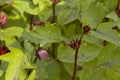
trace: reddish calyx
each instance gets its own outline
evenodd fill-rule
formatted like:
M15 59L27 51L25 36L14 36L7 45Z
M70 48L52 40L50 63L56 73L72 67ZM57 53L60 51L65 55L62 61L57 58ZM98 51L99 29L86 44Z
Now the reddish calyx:
M0 46L0 55L6 54L6 53L10 52L7 48L1 45Z
M59 0L52 0L53 3L56 4L61 1Z
M37 21L35 21L34 24L34 26L45 26L45 22Z

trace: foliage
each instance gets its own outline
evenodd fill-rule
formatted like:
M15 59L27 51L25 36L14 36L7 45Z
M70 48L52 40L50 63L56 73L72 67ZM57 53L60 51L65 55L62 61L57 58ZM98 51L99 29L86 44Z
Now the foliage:
M120 0L0 0L0 58L0 80L120 80L120 34L120 8L119 10ZM40 53L46 58L42 59L39 51L43 51L47 53ZM4 51L3 47L4 45ZM72 76L75 75L75 77Z

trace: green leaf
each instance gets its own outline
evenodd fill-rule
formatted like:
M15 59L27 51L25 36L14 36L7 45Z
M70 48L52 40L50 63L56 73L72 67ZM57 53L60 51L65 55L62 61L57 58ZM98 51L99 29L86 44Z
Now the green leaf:
M111 28L114 27L116 24L113 22L109 22L107 23L102 23L99 25L97 30L95 31L91 31L92 34L96 37L100 39L105 40L109 42L113 43L119 46L120 46L119 41L120 43L120 37L118 33L114 30Z
M63 39L63 41L69 44L71 41L71 40L76 39L78 39L79 38L81 33L82 33L82 28L77 26L81 25L79 24L79 20L76 20L68 24L63 26L63 27L60 28L64 36L67 40Z
M26 12L30 14L37 15L38 11L37 13L37 8L34 8L36 7L32 4L31 0L14 0L14 2L12 6L18 10L18 12L19 10L22 16L24 12Z
M60 70L61 68L60 76L60 80L71 80L72 78L72 77L69 73L70 71L72 75L72 73L71 70L72 72L71 65L63 65L67 63L62 62L58 63L60 64ZM72 65L72 67L73 67L73 66ZM67 72L67 70L68 70L68 71Z
M52 15L52 10L51 5L52 7L51 2L51 0L39 0L39 10L38 8L39 12L38 15L41 21L45 21L49 19Z
M24 31L22 37L25 39L23 40L27 40L33 43L38 44L42 41L41 40L37 38L32 36L31 33L31 32Z
M33 51L33 46L27 41L29 40L24 40L24 47L26 51L31 52Z
M95 36L90 33L86 33L88 34L84 35L83 40L89 43L94 44L99 46L103 46L101 44L103 40L100 39L96 37L93 37Z
M104 0L100 1L97 1L90 4L88 8L83 10L82 15L82 22L85 22L87 26L88 24L92 29L95 28L96 28L96 27L100 22L101 24L101 22L106 15L110 12L114 11L115 8L117 4L117 0ZM113 6L108 6L111 5Z
M48 23L47 22L45 27L37 27L36 25L35 29L31 34L32 36L37 38L41 40L41 45L44 46L46 44L56 42L60 42L62 39L62 37L60 29L55 26L51 25L53 24Z
M35 80L36 72L36 70L33 70L32 72L26 80Z
M115 22L119 22L117 24L118 29L119 27L118 31L120 28L120 19L117 21Z
M27 76L27 71L24 69L21 73L19 77L19 80L24 80Z
M79 11L81 11L81 9L85 9L90 5L88 4L92 4L90 3L94 1L90 0L73 0L75 1L71 0L65 0L65 2L66 4L64 5L67 5L71 8L75 8Z
M14 36L20 37L22 35L23 29L23 28L12 26L14 27L10 27L5 30L4 29L4 34L5 38L7 36L11 37Z
M97 5L96 3L92 3L88 8L89 9L84 10L82 13L82 21L87 23L85 24L88 25L92 28L94 28L98 25L97 24L101 22L105 15L105 12L102 8L101 10L101 5Z
M115 21L118 21L119 19L118 15L114 12L116 11L109 13L106 17L111 19Z
M98 57L99 61L99 64L104 64L104 66L111 67L109 68L116 66L116 65L120 65L119 60L120 60L119 55L120 57L120 47L117 46L117 45L110 43L108 43L103 49L103 51L102 49Z
M74 67L74 64L72 63L63 62L62 64L67 72L72 76Z
M2 39L6 41L6 45L9 46L11 45L16 41L15 36L18 37L22 36L23 29L19 27L11 27L6 29L2 32L4 33L0 35L2 36Z
M36 5L40 2L38 0L32 0L35 5Z
M60 68L58 63L54 61L54 62L51 63L47 65L46 69L49 77L49 80L60 80Z
M102 49L102 47L92 44L84 42L83 44L82 42L80 49L79 48L78 60L78 64L81 64L81 62L87 62L92 60L97 57L99 53ZM75 50L74 50L68 46L60 45L59 46L57 51L58 53L58 58L60 61L73 63L74 61Z
M5 75L8 64L8 62L4 61L3 61L0 66L0 71L1 69L2 73L0 77L2 77ZM1 79L2 78L0 78L0 79Z
M106 72L106 74L108 77L108 79L115 80L119 80L120 78L119 72L116 71L111 69L107 69L109 70Z
M108 80L108 77L106 77L106 68L102 67L98 68L90 69L80 71L79 73L78 71L77 77L78 75L79 79L84 80Z
M75 51L68 46L65 46L61 44L60 46L59 44L57 51L58 55L58 59L61 61L66 62L72 62L73 64L74 59L73 55L74 57L74 53Z
M79 64L81 64L81 62L87 62L93 60L97 57L98 57L98 56L100 52L103 48L102 46L97 45L85 42L83 42L79 50L78 61Z
M7 68L5 76L5 80L11 80L18 79L19 76L21 72L23 63L23 55L22 51L16 48L10 48L10 50L11 52L0 56L0 59L8 62L9 63Z
M42 61L40 61L40 60L36 62L36 69L37 67L36 74L37 72L36 77L37 75L36 80L42 79L40 80L47 80L49 77L47 73L46 68L47 65L45 65L49 63Z
M58 11L57 18L58 20L58 24L63 25L67 24L79 18L79 12L75 9L74 8L72 9L68 7L61 9L59 13Z

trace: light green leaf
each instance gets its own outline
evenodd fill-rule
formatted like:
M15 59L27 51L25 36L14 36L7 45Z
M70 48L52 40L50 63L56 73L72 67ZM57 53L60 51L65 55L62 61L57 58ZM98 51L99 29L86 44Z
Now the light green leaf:
M120 19L116 22L118 22L117 25L117 26L120 30Z
M11 52L0 56L0 59L8 62L9 63L7 68L5 76L5 80L11 80L18 79L20 73L22 69L23 61L23 55L22 51L16 48L10 48L10 50Z
M13 37L5 36L6 45L9 46L13 44L15 41L16 43L16 39Z
M85 24L88 25L92 28L94 28L98 25L97 24L101 22L105 15L105 11L103 10L101 5L97 5L96 3L92 3L88 8L89 9L84 10L82 13L82 21L87 23Z
M12 26L14 27L10 27L5 30L4 31L4 36L9 36L10 37L15 36L20 37L22 35L23 29L23 28Z
M67 62L72 62L73 64L74 60L74 53L75 51L68 46L60 45L59 44L57 52L58 54L58 58L60 61Z
M35 5L37 5L39 2L39 0L32 0Z
M58 12L57 16L58 22L60 25L64 25L69 23L79 18L79 12L75 9L74 8L72 9L68 7L61 9L60 12Z
M39 15L38 15L41 21L45 21L49 19L52 15L52 10L51 5L52 7L51 0L39 0L39 10L38 8L39 12Z
M32 36L37 38L41 40L41 45L45 45L45 44L54 42L58 42L62 40L61 32L60 29L55 26L51 25L53 24L48 23L47 22L45 27L37 27L36 25L35 29L31 34Z
M106 77L106 68L102 67L98 68L91 69L83 70L79 72L78 72L77 76L78 74L79 79L84 80L108 80L108 77Z
M8 28L4 30L2 36L1 34L2 39L6 41L6 45L9 46L11 45L16 41L15 36L18 37L22 36L23 29L19 27L12 27Z
M22 37L25 39L23 40L27 40L33 43L38 44L42 41L41 40L37 38L32 36L30 32L24 31Z
M81 64L81 62L87 62L92 60L97 57L102 48L102 47L94 45L95 44L92 44L84 42L85 43L82 43L80 50L79 48L78 60L78 64ZM75 50L74 50L68 46L60 45L59 45L58 49L57 53L58 51L58 58L60 61L73 63L74 61Z
M117 0L104 0L100 1L97 1L90 4L88 8L83 10L82 15L82 22L86 22L86 25L88 25L92 28L95 28L102 20L103 22L103 18L110 12L114 11L115 8L117 4ZM111 5L113 6L108 6Z
M98 45L93 44L85 42L83 42L79 50L78 61L79 64L81 64L81 62L87 62L95 59L99 54L103 47Z
M119 80L120 78L119 72L111 69L108 69L106 73L106 74L108 77L108 79L115 80Z
M24 69L21 73L19 77L19 80L24 80L27 76L27 71Z
M118 21L119 19L118 15L114 12L116 11L109 13L106 17L111 19L115 21Z
M32 0L14 0L14 2L12 6L18 10L18 12L19 10L22 16L24 12L26 12L30 14L37 15L38 11L37 13L37 8L35 8L31 1Z
M120 60L119 55L120 57L120 47L117 46L117 45L110 43L108 43L103 49L103 51L102 49L98 57L99 61L99 64L104 64L104 66L111 67L109 68L116 66L116 65L120 65L119 60Z
M3 71L1 69L0 72L0 77L3 75Z
M96 37L93 37L95 36L90 33L86 33L88 34L84 35L83 40L89 43L94 44L99 46L103 46L101 44L103 40L100 39Z
M66 4L67 5L71 8L75 8L79 11L82 9L84 9L88 7L91 2L94 2L91 0L73 0L75 1L71 0L65 0Z
M31 52L33 51L33 46L27 41L29 40L25 40L24 43L24 47L26 51Z
M29 76L26 80L35 80L36 72L36 70L33 70Z
M119 46L120 46L120 37L118 33L116 32L118 31L113 30L112 27L113 27L117 24L113 22L109 22L107 23L102 23L99 25L97 30L95 31L91 31L92 34L96 37L100 39L105 40L109 42L113 43Z

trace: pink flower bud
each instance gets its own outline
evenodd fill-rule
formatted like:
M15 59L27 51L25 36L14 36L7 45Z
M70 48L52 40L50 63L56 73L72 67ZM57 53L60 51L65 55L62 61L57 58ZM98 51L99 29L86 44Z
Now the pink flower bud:
M4 27L6 25L7 21L7 16L2 16L0 19L0 27Z
M45 60L47 60L49 58L48 55L47 51L43 49L38 51L38 56L39 54L40 59Z
M34 26L45 26L45 23L40 21L35 21L34 24Z
M59 0L52 0L52 2L56 4L57 3L61 1Z

